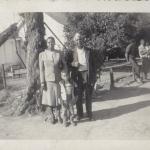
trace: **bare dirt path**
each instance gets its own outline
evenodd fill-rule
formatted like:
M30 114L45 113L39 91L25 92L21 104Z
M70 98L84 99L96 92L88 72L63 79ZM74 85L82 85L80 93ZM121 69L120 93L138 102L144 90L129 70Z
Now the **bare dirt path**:
M96 120L91 122L84 120L78 123L77 127L70 126L66 128L59 124L52 125L48 122L44 123L42 115L37 116L5 117L3 116L4 110L3 106L0 106L0 139L64 139L62 140L69 139L69 140L76 139L106 139L104 140L113 139L124 139L128 140L133 139L140 139L144 140L146 139L150 139L150 82L145 83L141 85L142 84L133 83L129 81L133 80L129 77L128 78L119 80L117 84L116 83L117 88L110 91L106 89L97 93L93 100L93 115Z

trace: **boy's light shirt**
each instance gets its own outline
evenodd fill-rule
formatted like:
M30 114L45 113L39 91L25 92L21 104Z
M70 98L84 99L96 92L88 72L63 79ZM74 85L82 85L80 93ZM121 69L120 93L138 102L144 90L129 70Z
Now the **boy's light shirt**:
M67 92L63 83L63 81L60 81L59 84L60 84L61 94L61 99L64 101L68 100L67 99ZM73 91L74 93L73 87L74 89L73 85L69 84L68 83L68 88L70 86L71 89L72 87L70 95L71 93L72 96L72 100L76 99L75 98L74 94Z

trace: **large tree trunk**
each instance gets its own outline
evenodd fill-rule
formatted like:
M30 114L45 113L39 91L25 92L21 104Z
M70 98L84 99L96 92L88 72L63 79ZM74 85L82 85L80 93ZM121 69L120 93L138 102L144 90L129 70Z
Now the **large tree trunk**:
M27 27L26 38L27 36L27 65L26 63L27 69L27 93L26 95L20 104L16 111L17 115L19 115L23 113L27 110L30 110L30 107L34 105L36 105L37 99L39 99L41 95L40 90L39 69L39 61L38 56L39 58L39 53L44 50L45 46L45 39L44 41L45 30L43 20L43 14L41 13L24 13L24 17Z

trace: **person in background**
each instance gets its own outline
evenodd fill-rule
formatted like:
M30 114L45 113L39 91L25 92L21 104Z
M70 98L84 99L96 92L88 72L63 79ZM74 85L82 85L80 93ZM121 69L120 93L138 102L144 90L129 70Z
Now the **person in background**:
M52 37L48 37L47 40L47 49L39 54L39 61L40 77L41 87L43 92L42 93L42 104L45 105L49 114L47 119L51 119L50 120L53 125L56 121L57 118L59 122L62 123L62 120L60 114L60 95L59 82L61 78L61 72L62 64L61 53L54 48L55 44L55 39ZM54 109L56 112L56 117L54 114Z
M144 39L141 39L140 42L140 44L138 48L139 52L139 55L142 60L142 65L143 79L145 79L146 81L147 77L148 69L149 65L148 60L148 50L149 46L148 48L148 42L145 46L145 42Z
M63 113L62 111L63 121L63 123L66 128L69 124L68 123L69 120L70 122L74 127L76 124L77 123L73 120L75 119L74 106L76 103L76 98L74 94L74 86L75 86L73 82L70 77L70 73L69 73L68 69L64 69L63 71L62 69L61 75L61 79L63 79L59 82L61 94L61 100Z
M77 97L78 97L76 105L77 109L77 113L78 119L79 121L82 117L83 119L83 104L82 106L83 101L83 97L84 93L85 95L86 115L89 120L92 120L92 94L93 88L95 84L96 78L96 69L94 61L94 51L91 50L93 49L87 48L83 45L83 41L81 37L80 33L76 33L74 37L74 41L76 46L73 52L73 59L72 66L77 68L76 78L77 86Z
M147 70L149 73L150 69L150 43L147 41L145 45L146 51L147 49L147 53L148 57L147 55L148 59L148 65L147 63L148 67L147 69L149 70Z
M130 62L132 66L132 70L134 77L135 81L136 79L137 81L142 83L142 81L140 77L140 68L138 64L137 63L135 57L136 59L136 43L134 39L133 38L128 46L127 46L125 54L126 60Z

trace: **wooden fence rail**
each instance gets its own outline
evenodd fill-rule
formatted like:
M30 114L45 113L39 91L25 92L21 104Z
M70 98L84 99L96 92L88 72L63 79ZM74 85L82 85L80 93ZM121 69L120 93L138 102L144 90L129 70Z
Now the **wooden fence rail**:
M101 69L104 71L109 70L110 78L110 87L112 90L115 86L114 83L115 85L114 78L114 73L113 69L118 68L125 67L123 66L128 66L132 67L130 63L131 62L122 62L124 63L114 65L106 66L105 66ZM142 63L140 58L137 58L136 60L138 64L139 65L143 64ZM131 70L133 74L134 80L135 78L135 76L133 71ZM118 61L118 59L115 60ZM116 61L114 60L113 60L111 61ZM122 58L121 60L123 60Z

